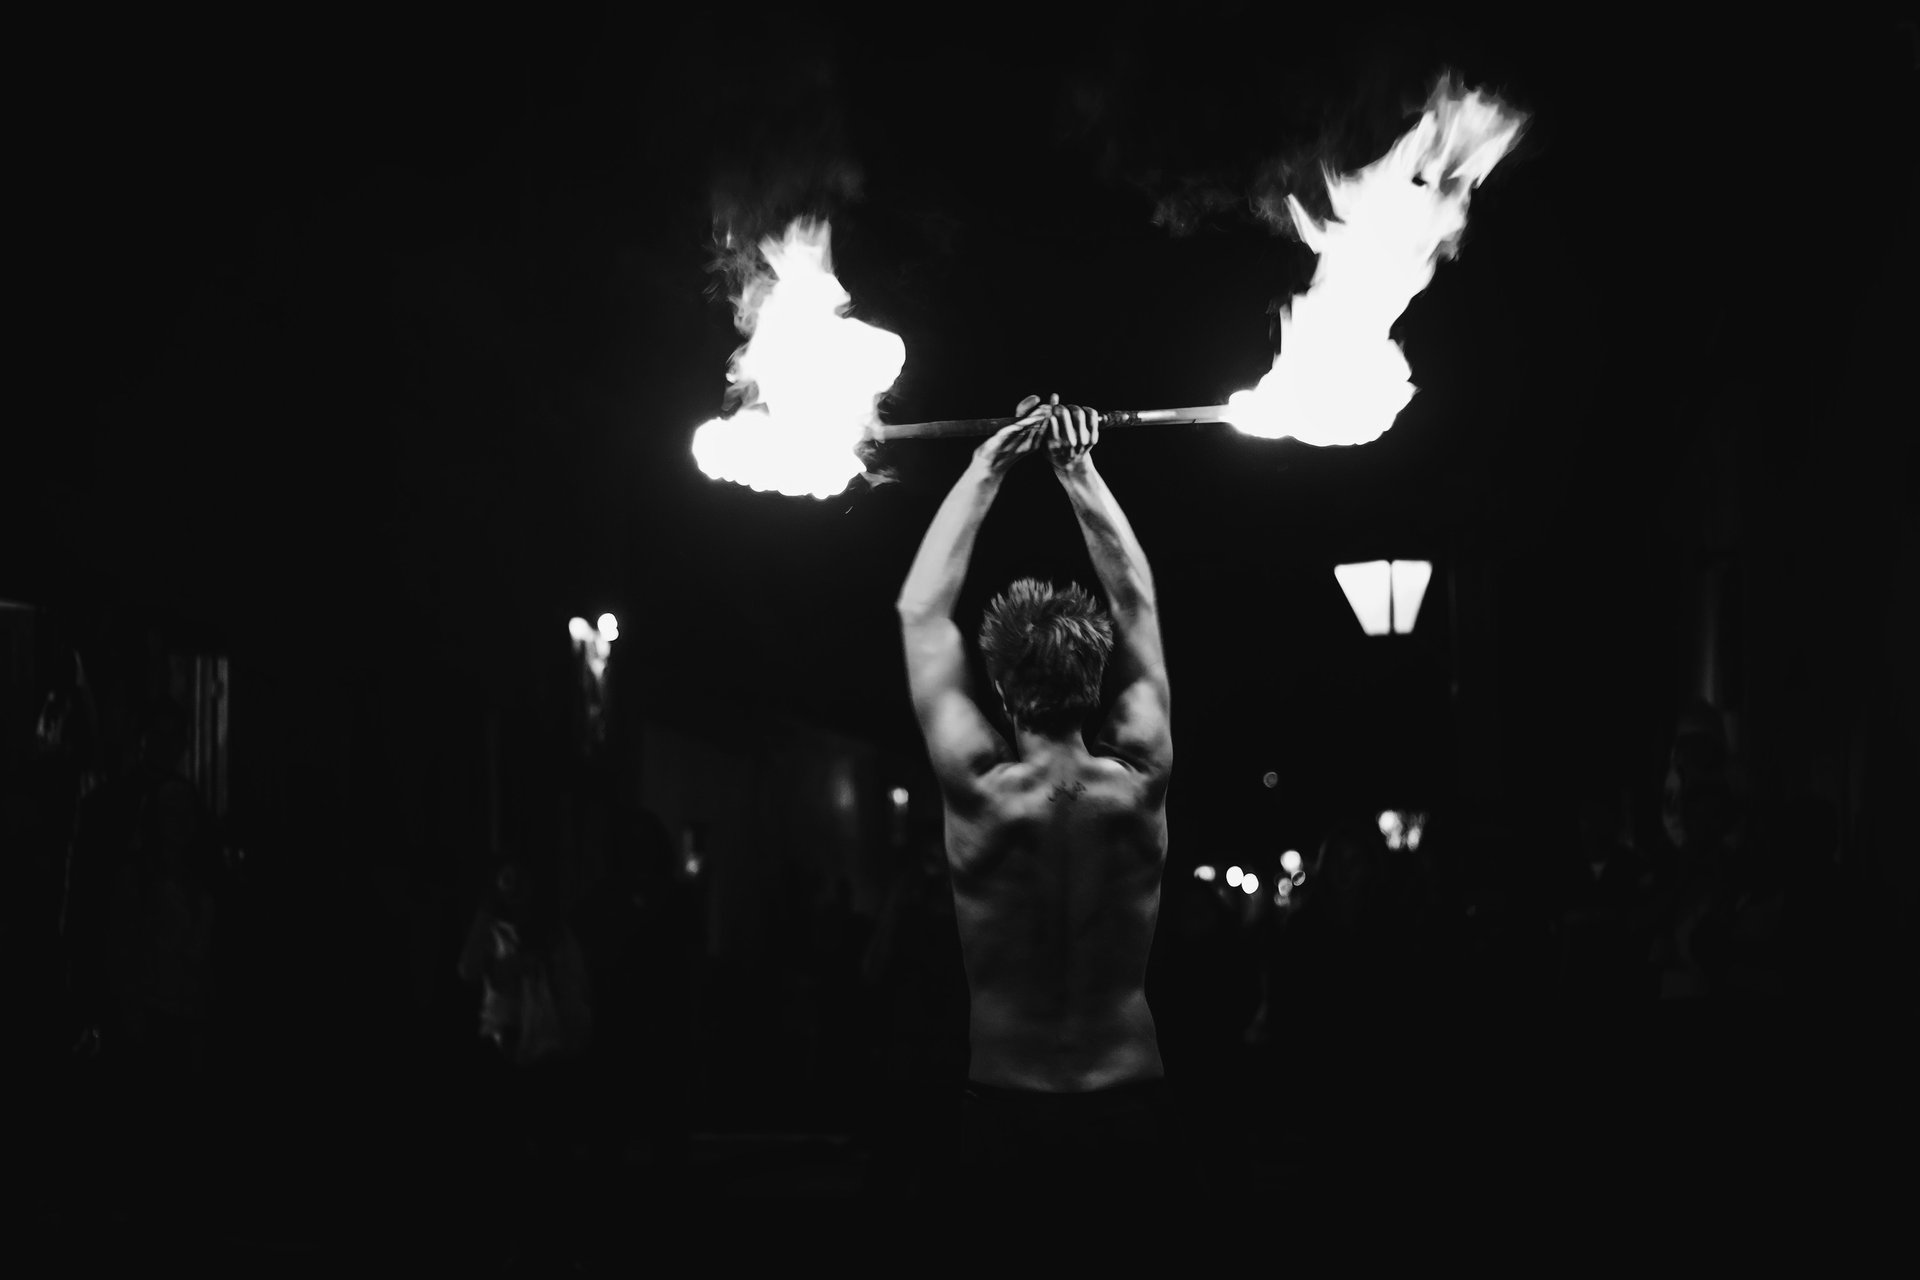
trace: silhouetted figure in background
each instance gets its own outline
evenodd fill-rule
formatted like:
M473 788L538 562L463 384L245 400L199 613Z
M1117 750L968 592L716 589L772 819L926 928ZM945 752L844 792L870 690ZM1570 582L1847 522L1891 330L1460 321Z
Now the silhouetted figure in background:
M1722 716L1710 705L1697 701L1683 712L1676 727L1663 794L1662 828L1667 838L1656 959L1661 971L1660 996L1670 1002L1713 998L1719 1001L1762 999L1778 989L1781 979L1779 946L1785 913L1782 851L1777 841L1749 827L1744 799L1736 792L1736 773Z
M1693 928L1719 884L1728 859L1727 844L1733 829L1732 794L1728 773L1729 755L1722 719L1710 705L1695 702L1680 715L1670 749L1662 793L1661 829L1665 838L1659 868L1659 934L1654 958L1661 974L1660 997L1664 1000L1700 999L1708 993L1708 978L1693 956L1690 945Z
M479 1034L497 1046L501 1061L489 1124L500 1131L498 1182L507 1195L484 1222L504 1237L510 1259L518 1264L578 1256L591 1223L590 1206L582 1205L583 1163L579 1149L587 1095L585 1058L593 1036L592 997L586 959L564 915L551 876L528 861L512 861L498 871L493 892L477 913L459 964L462 977L480 985Z
M1604 1004L1617 1007L1646 1002L1655 996L1654 976L1647 962L1647 940L1639 918L1640 904L1653 888L1653 869L1636 847L1629 798L1624 792L1612 795L1590 794L1576 813L1577 850L1565 896L1562 935L1561 995L1576 1005Z
M163 700L150 705L144 717L136 760L86 798L76 828L68 919L80 999L89 1021L98 1026L104 1047L135 1056L144 1067L190 1072L198 1068L209 1010L213 885L217 869L209 820L196 790L177 768L187 743L187 719L179 706Z
M89 1000L109 1052L115 1040L145 1070L190 1075L200 1067L210 1006L213 889L218 868L209 818L194 786L177 768L188 741L186 715L177 705L163 699L150 705L143 719L138 756L130 769L86 798L76 836L72 924Z
M1862 992L1863 961L1852 935L1853 906L1848 880L1840 861L1840 821L1837 807L1824 797L1801 791L1787 798L1763 839L1768 847L1766 857L1785 900L1781 960L1783 989L1802 1002L1811 1000L1843 1007Z
M942 841L937 833L923 834L911 862L898 872L862 962L862 976L877 998L879 1096L870 1119L875 1147L869 1169L871 1190L887 1198L922 1198L949 1189L959 1136L952 1098L967 1076L968 989Z
M86 1141L62 1109L46 1103L67 1094L64 1078L97 1067L98 1038L81 1039L90 1024L77 1017L68 989L70 959L63 935L69 857L82 790L91 783L97 737L84 672L75 655L71 672L47 689L35 714L26 759L0 779L0 864L6 876L5 900L0 902L0 959L14 984L8 1036L9 1077L25 1101L12 1145L17 1163L44 1187L65 1186L69 1181L53 1171Z
M85 1028L74 1025L66 996L67 975L62 938L70 855L81 798L95 782L97 732L93 703L77 653L71 675L47 691L35 719L30 756L18 776L6 779L6 819L0 834L8 849L8 873L14 879L4 907L8 940L19 947L13 967L24 983L22 1021L30 1030L35 1060L49 1066L57 1064Z
M809 945L812 971L818 976L815 1076L821 1090L819 1120L840 1132L855 1126L864 1089L866 1030L863 1020L863 972L867 948L873 933L873 921L854 910L852 884L847 875L835 876L814 908Z
M1236 1154L1232 1138L1244 1125L1235 1105L1244 1055L1243 1035L1261 999L1256 958L1229 894L1216 883L1202 883L1187 876L1167 879L1149 970L1147 988L1171 1085L1180 1104L1174 1111L1191 1130L1184 1136L1210 1168L1223 1169Z
M1350 1159L1359 1153L1345 1148L1359 1139L1376 1140L1388 1119L1380 1072L1382 1056L1408 1009L1401 990L1409 980L1388 879L1389 850L1375 824L1359 820L1339 825L1323 839L1308 862L1275 944L1274 979L1287 992L1290 1087L1304 1140L1327 1158Z
M587 1054L588 1128L586 1135L595 1180L604 1185L626 1185L629 1170L643 1165L654 1185L670 1184L686 1173L691 1139L688 1070L691 1021L688 942L669 832L656 814L635 805L617 806L609 836L607 865L601 881L589 888L575 914L576 929L589 963L595 1010L593 1043Z
M212 1134L202 1074L212 1007L214 890L218 866L208 817L195 789L177 767L188 742L188 721L179 706L159 698L139 710L134 753L81 800L71 849L64 925L75 1021L84 1029L77 1049L83 1058L98 1058L96 1109L81 1128L97 1127L98 1153L90 1163L109 1177L99 1190L152 1205L171 1195L196 1168Z
M1671 1065L1655 1105L1655 1118L1671 1138L1665 1157L1679 1167L1710 1171L1722 1178L1745 1177L1768 1165L1768 1146L1779 1142L1781 1125L1766 1118L1781 1090L1794 1088L1792 1073L1784 1072L1778 1036L1784 1010L1786 886L1780 874L1780 847L1751 816L1723 716L1704 701L1683 708L1672 741L1662 797L1661 831L1665 838L1649 911L1659 999L1652 1050Z
M1410 980L1405 953L1405 926L1389 864L1391 854L1376 827L1362 820L1340 826L1321 841L1286 919L1281 947L1286 984L1297 993L1299 1005L1317 1019L1341 1017L1348 1010L1363 1008L1376 1015L1400 1003L1399 994Z

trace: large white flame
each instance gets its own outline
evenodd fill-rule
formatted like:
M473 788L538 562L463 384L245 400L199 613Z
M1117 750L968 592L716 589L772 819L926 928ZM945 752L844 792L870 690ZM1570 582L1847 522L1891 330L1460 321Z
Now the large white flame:
M789 495L834 496L865 469L854 452L874 420L876 403L896 379L904 363L904 345L899 336L842 315L851 299L831 271L829 223L797 219L779 240L769 238L760 246L770 274L748 289L740 301L739 327L750 339L735 357L727 377L745 391L746 404L731 417L711 420L697 429L692 446L696 462L707 475Z
M1280 316L1281 344L1274 367L1256 387L1230 396L1234 424L1245 433L1271 438L1290 436L1314 445L1363 444L1383 434L1415 393L1401 347L1387 336L1390 327L1431 279L1439 259L1452 255L1465 228L1470 193L1518 139L1527 117L1476 91L1462 91L1450 76L1438 84L1419 123L1377 161L1351 176L1326 175L1334 220L1319 224L1290 194L1288 208L1298 233L1319 258L1310 287Z

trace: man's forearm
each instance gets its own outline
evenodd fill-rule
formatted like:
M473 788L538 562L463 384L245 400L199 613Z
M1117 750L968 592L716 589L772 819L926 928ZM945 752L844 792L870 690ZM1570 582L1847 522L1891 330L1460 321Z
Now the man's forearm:
M950 617L965 578L979 528L998 491L1002 478L976 459L950 490L927 530L897 602L897 610L906 618Z
M1078 518L1091 558L1112 608L1122 614L1154 605L1154 587L1146 556L1110 489L1088 459L1059 477Z

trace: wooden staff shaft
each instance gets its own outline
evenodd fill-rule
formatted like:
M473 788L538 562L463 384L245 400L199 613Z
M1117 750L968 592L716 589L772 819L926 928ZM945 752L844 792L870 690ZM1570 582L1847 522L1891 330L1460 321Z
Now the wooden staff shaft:
M1012 417L995 418L947 420L900 424L879 424L872 436L880 441L987 436L1017 421ZM1223 405L1162 409L1101 411L1101 429L1147 425L1174 425L1228 421L1228 407Z

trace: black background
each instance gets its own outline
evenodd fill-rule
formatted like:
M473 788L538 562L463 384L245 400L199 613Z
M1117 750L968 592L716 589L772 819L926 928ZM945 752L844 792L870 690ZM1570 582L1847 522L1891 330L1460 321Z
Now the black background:
M38 91L16 121L15 270L24 281L0 520L0 594L57 607L78 636L149 627L267 669L305 701L280 735L426 682L455 702L511 699L528 653L556 646L566 617L620 614L624 679L657 715L710 729L774 710L877 743L903 778L920 768L891 605L921 532L972 443L895 444L881 458L898 481L820 501L755 493L699 475L688 448L694 426L718 412L735 334L717 249L776 231L798 212L832 216L836 268L860 316L903 335L908 364L883 412L892 421L1005 414L1028 391L1107 408L1214 403L1270 366L1272 305L1306 284L1312 255L1254 214L1249 195L1384 151L1444 66L1532 113L1524 141L1475 195L1465 243L1396 327L1421 391L1388 437L1360 450L1318 450L1201 427L1114 433L1098 456L1153 561L1165 615L1181 760L1172 806L1176 867L1242 841L1310 844L1333 818L1384 804L1447 805L1463 796L1462 699L1490 717L1491 803L1524 806L1600 783L1656 794L1686 667L1697 568L1731 546L1759 576L1791 564L1727 696L1752 701L1794 679L1884 713L1876 766L1897 774L1914 743L1914 682L1904 658L1915 491L1911 444L1914 33L1886 11L1713 19L1535 6L1517 20L1200 2L1175 6L698 9L331 7L106 13L44 25L19 49ZM962 622L1016 573L1092 579L1064 502L1039 468L1011 479L980 541ZM1330 573L1335 562L1396 556L1437 563L1417 634L1367 646ZM1498 654L1492 683L1461 690L1461 653ZM1470 572L1492 586L1471 615L1455 590ZM327 885L339 874L315 851L293 876ZM1782 728L1772 758L1823 751ZM1885 875L1911 903L1911 849Z

